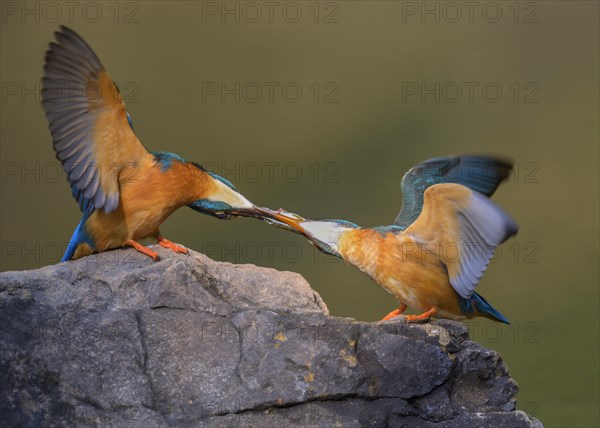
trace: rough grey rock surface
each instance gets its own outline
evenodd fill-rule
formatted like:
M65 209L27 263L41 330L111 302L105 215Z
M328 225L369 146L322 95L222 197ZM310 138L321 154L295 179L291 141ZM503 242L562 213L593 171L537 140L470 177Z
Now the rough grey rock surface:
M517 386L498 354L468 340L466 328L459 322L441 321L420 325L408 325L402 320L373 324L329 316L326 306L301 275L253 266L216 262L197 252L185 257L154 246L163 259L155 262L132 249L112 251L32 271L0 273L0 424L4 426L88 426L155 427L242 426L265 427L297 426L350 427L542 427L540 422L515 409Z

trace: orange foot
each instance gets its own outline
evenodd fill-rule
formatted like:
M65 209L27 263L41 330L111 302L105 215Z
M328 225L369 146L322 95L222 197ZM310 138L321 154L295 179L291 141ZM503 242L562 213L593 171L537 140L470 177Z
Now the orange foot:
M385 316L382 320L383 321L389 320L394 318L404 313L404 312L407 308L407 306L401 303L399 309L397 309L391 312Z
M177 253L189 254L189 250L172 242L159 235L158 240L158 244L163 247L171 250Z
M147 247L133 240L128 240L125 245L130 245L138 251L150 257L155 261L159 259L159 256L157 252L151 250Z
M419 315L408 315L407 314L406 319L408 323L413 322L415 322L427 320L432 316L434 316L437 312L436 308L432 308L427 311Z

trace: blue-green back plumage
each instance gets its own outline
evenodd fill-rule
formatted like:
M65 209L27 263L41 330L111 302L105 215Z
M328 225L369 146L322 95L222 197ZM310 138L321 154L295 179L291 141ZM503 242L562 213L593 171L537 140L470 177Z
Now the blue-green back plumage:
M185 160L180 156L174 153L161 151L162 152L151 152L156 162L161 164L161 170L164 172L170 169L174 162L185 162Z
M423 196L426 189L433 185L443 183L453 183L460 184L489 197L494 193L500 183L509 176L512 169L512 163L506 160L488 156L474 155L464 155L460 156L454 156L434 158L418 164L407 172L402 179L401 186L403 196L402 209L393 223L405 229L417 219L423 207Z
M174 153L161 151L162 152L151 152L155 159L155 161L161 164L161 170L164 172L170 169L174 162L186 162L182 157ZM211 172L207 170L200 164L195 162L190 163L200 170L205 172L211 177L221 182L233 190L237 191L234 185L228 180L222 177L215 173Z
M221 182L227 186L228 187L235 191L237 191L236 187L228 180L214 173L210 172L207 171L208 174L213 178Z

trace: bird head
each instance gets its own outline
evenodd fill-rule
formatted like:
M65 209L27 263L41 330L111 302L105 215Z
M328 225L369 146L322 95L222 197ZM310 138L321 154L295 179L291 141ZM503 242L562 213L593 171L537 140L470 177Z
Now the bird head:
M245 217L249 217L262 218L268 215L270 211L256 206L241 194L237 190L233 184L219 175L213 173L207 172L211 179L213 179L213 185L210 192L190 204L188 206L198 212L216 217L220 219L229 219L240 216Z
M268 211L268 218L263 217L263 220L282 228L301 234L307 238L313 245L323 252L334 256L341 257L339 250L339 243L342 236L345 232L359 228L356 224L343 220L308 220L296 214L280 209L276 211Z

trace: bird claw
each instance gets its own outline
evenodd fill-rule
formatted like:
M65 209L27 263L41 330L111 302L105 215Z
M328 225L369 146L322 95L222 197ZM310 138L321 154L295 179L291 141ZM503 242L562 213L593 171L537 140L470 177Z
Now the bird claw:
M430 320L430 317L422 318L420 318L420 315L406 315L404 317L407 323L424 323Z
M171 241L161 237L158 241L158 244L164 248L170 249L171 250L177 253L180 253L188 255L190 251L186 248L176 244Z
M425 322L429 321L431 317L437 313L437 310L434 308L432 308L427 311L421 314L417 315L407 315L403 316L404 320L408 323L416 323ZM402 304L399 308L391 312L384 317L382 321L390 320L401 316L406 309L406 305Z
M132 240L128 240L125 244L131 246L138 251L143 254L150 257L155 261L161 260L160 259L160 257L158 253L141 244L137 242Z
M385 316L381 321L385 321L390 320L399 316L404 313L404 312L407 308L407 306L401 303L399 308L392 311Z
M394 310L389 313L383 318L382 317L382 321L385 321L390 320L397 317L401 315L402 312L398 309Z
M432 308L427 311L419 315L407 315L406 318L407 323L428 322L432 316L434 316L437 312L436 308Z

